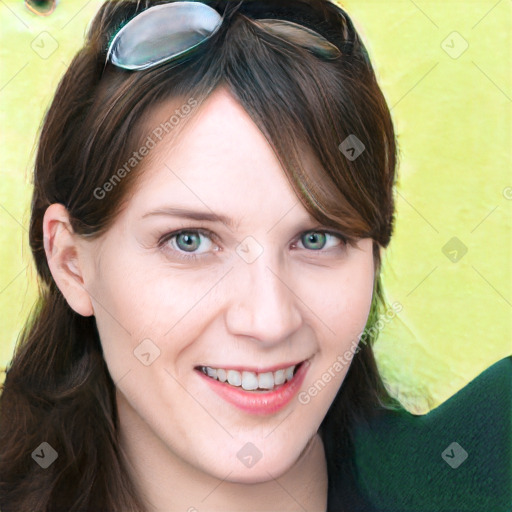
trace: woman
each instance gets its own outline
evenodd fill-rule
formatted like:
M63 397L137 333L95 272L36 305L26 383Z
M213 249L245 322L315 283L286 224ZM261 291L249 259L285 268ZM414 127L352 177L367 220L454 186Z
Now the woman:
M378 317L385 307L380 279L381 252L389 243L393 228L393 187L396 178L397 148L390 113L376 79L366 51L347 13L327 0L179 2L107 0L93 20L86 41L62 79L43 125L35 164L30 241L40 281L40 299L24 329L1 394L0 470L1 512L45 510L87 511L370 510L354 489L352 426L383 410L401 407L385 390L372 353Z

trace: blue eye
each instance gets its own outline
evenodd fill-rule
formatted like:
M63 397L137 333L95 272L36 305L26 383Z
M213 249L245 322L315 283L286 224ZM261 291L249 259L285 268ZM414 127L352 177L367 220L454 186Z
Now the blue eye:
M311 231L302 235L300 239L304 246L310 243L313 245L307 248L315 251L324 249L329 238L335 241L336 238L344 243L344 240L338 235L324 231Z
M179 248L184 250L188 252L189 248L193 251L198 248L198 246L200 243L200 235L193 233L185 233L187 232L177 235L176 240L176 244ZM179 243L181 242L184 244L183 246Z
M160 240L158 245L162 246L169 242L173 253L175 253L180 258L187 260L194 260L199 259L203 253L207 253L212 244L212 235L208 231L191 229L189 230L184 230L166 235ZM197 250L201 244L201 237L204 237L210 241L206 246L206 250L199 252Z

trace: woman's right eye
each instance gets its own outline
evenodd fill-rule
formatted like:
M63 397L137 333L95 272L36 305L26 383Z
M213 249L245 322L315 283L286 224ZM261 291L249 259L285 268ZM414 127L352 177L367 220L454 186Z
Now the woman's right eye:
M171 250L177 257L186 260L196 260L200 258L210 250L213 244L212 239L212 234L206 230L188 229L166 234L159 240L158 245L160 247L164 247L165 252ZM197 251L201 245L201 240L205 238L209 241L206 248L202 253Z

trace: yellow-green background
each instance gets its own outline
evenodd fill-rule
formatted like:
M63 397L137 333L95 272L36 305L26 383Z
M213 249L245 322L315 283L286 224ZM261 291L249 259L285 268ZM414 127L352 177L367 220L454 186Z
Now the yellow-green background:
M511 52L512 0L427 1L423 0L347 0L342 2L364 38L392 113L400 145L401 161L396 197L397 216L395 236L384 257L384 280L389 302L398 301L404 310L385 326L376 345L376 357L388 387L411 413L424 414L444 401L493 363L512 353L511 232L512 205L511 138L512 75ZM0 104L1 108L0 221L0 311L1 317L0 366L8 363L20 329L34 301L37 288L27 233L31 192L31 172L38 129L55 87L82 41L86 27L102 1L98 0L61 0L52 16L42 18L28 11L21 0L0 0ZM441 250L455 236L467 247L467 253L455 264ZM469 47L458 56L465 44Z

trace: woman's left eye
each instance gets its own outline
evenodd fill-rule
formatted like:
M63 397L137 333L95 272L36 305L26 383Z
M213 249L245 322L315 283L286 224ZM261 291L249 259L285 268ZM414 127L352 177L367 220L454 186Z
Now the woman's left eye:
M346 243L346 239L341 236L341 235L320 230L316 231L310 231L303 234L300 238L301 243L305 246L311 244L310 246L305 248L315 251L338 246L344 246ZM327 248L326 245L329 240L331 241L331 245Z
M179 258L186 260L195 260L202 257L212 250L214 244L212 240L216 237L208 231L196 229L187 229L165 235L158 242L158 247L170 246L172 252ZM348 241L342 235L322 230L305 231L299 238L299 240L305 249L317 252L334 247L344 247ZM200 247L203 246L202 240L207 240L206 246L200 251Z

